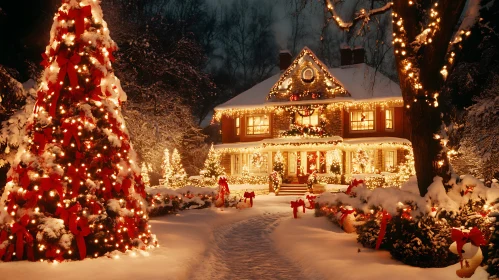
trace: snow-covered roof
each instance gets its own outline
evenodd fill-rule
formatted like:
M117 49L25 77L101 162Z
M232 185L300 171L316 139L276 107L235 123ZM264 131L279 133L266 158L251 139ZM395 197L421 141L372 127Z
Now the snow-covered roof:
M345 147L361 145L379 145L388 144L411 145L411 142L407 139L395 137L368 137L347 139L337 136L331 136L333 137L315 138L298 137L294 138L274 138L251 142L241 142L220 144L214 145L214 148L218 150L232 150L262 148L277 146L281 146L293 144L308 145L306 144L315 145L340 145ZM296 149L300 149L300 146L296 146Z
M350 93L351 97L340 97L328 99L316 100L289 101L279 102L266 100L269 92L279 79L281 74L277 74L265 80L224 103L215 107L215 110L251 108L261 108L274 105L292 105L319 103L319 104L354 101L381 101L402 100L402 95L399 85L391 80L380 72L376 72L375 69L363 63L329 69L330 72L339 83Z

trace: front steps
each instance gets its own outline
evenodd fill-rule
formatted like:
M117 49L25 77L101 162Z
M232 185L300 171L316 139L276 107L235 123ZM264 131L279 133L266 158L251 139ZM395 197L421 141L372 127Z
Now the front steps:
M306 184L282 184L279 191L278 196L303 196L308 190Z

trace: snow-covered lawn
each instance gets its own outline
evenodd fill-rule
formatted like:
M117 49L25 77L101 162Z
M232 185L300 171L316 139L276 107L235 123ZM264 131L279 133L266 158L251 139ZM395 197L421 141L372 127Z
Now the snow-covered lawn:
M293 219L289 201L295 197L276 197L272 195L256 196L254 208L239 210L233 208L222 211L216 208L184 211L175 216L167 216L151 219L152 230L158 237L160 247L144 253L139 251L116 255L118 259L104 257L77 262L55 264L23 262L0 263L0 280L45 279L121 279L223 279L222 274L233 279L277 279L268 276L298 271L305 279L458 279L455 274L458 264L443 269L424 269L407 266L391 259L389 253L362 248L355 240L355 235L344 233L325 218L317 218L313 216L313 210L309 210L298 219ZM252 278L250 274L240 274L244 261L243 256L247 256L247 263L261 277ZM486 272L480 268L472 279L486 279ZM289 268L271 267L267 266L271 263L282 263ZM255 250L261 251L266 257L258 256ZM273 259L269 264L268 258Z

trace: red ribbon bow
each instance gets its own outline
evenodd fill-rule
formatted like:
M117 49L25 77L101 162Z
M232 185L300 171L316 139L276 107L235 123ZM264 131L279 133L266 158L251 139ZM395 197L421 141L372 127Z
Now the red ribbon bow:
M18 183L25 189L27 189L30 183L30 179L28 175L28 171L32 170L31 166L29 165L25 168L24 169L21 165L17 165L14 169L15 173L19 174L18 175Z
M38 153L39 155L42 154L45 148L46 144L52 140L52 129L50 128L47 128L43 129L43 132L35 132L34 135L33 141L37 146L38 144Z
M245 192L244 194L245 202L246 204L246 200L249 198L250 200L250 204L252 208L253 204L253 198L255 198L255 194L253 190L252 192Z
M86 256L86 246L84 237L90 234L91 233L90 228L89 228L87 219L84 217L79 217L75 214L71 214L71 216L69 220L69 228L75 237L77 243L78 251L79 249L80 260L83 260Z
M77 169L74 165L70 165L72 166L69 166L66 173L71 179L72 189L72 193L71 197L73 198L78 196L80 185L81 187L81 182L85 180L86 176L85 177L86 168L81 166Z
M305 204L303 200L301 199L298 200L289 202L291 203L291 208L293 208L293 214L295 219L297 218L298 208L298 207L302 206L303 208L303 213L305 213Z
M474 227L470 230L469 234L468 232L462 232L461 230L453 228L451 234L451 236L452 240L456 242L458 255L459 255L461 263L461 269L462 267L462 249L465 244L469 242L470 242L475 246L481 246L486 245L486 241L483 234L482 233L478 228Z
M59 218L63 220L66 225L68 225L70 216L76 216L77 213L82 210L81 204L77 203L76 204L67 209L63 207L57 207L57 209L55 213Z
M52 189L54 189L58 192L60 200L64 199L63 198L63 186L61 181L60 180L60 176L54 173L49 176L51 177L42 177L40 180L40 190L43 191L48 191Z
M348 209L341 207L340 206L340 210L342 214L341 213L340 221L340 225L342 226L346 217L350 214L354 213L356 211L353 209Z
M74 19L75 21L75 31L76 39L79 39L80 35L82 35L84 31L85 28L84 23L85 25L84 19L91 16L91 7L92 6L88 5L77 9L70 9L68 13L68 17Z
M315 202L316 196L311 195L307 195L306 198L309 202L310 206L309 205L309 209L314 209L315 207Z
M375 249L378 250L386 233L386 228L388 221L390 221L392 217L391 215L384 210L383 209L382 216L380 227L380 231L377 240Z
M78 123L66 122L62 122L64 123L60 126L63 130L67 130L64 133L64 137L63 141L65 145L68 145L71 139L74 138L77 145L78 150L79 150L81 145L80 138L78 134Z
M33 243L34 239L26 228L29 223L30 219L28 215L26 214L17 222L12 225L12 233L16 235L16 255L18 260L22 260L24 253L24 244L26 243L28 247L27 256L30 261L34 261Z
M361 180L354 179L351 183L347 189L346 194L351 194L353 188L359 185L365 183L363 182L365 181Z
M69 58L66 57L68 56L67 52L61 52L57 57L56 61L58 64L60 68L58 75L58 81L63 82L66 76L66 74L69 76L70 84L73 88L74 87L78 86L78 80L77 71L75 67L81 60L81 56L77 53L75 53Z

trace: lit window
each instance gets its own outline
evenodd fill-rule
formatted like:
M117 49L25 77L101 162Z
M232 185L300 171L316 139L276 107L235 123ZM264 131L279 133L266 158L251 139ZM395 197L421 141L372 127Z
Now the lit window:
M253 116L247 117L247 132L245 132L249 135L252 135L269 134L269 117L266 115L260 115L256 116Z
M394 171L395 167L395 151L385 151L385 171L390 172Z
M316 112L311 113L301 112L297 112L295 116L295 123L299 125L308 126L318 126L319 122L319 116L317 110L314 111Z
M236 131L236 135L240 135L240 119L238 116L235 121Z
M387 109L385 112L385 129L389 130L393 129L393 109Z
M350 114L350 127L352 131L370 130L374 130L374 111L351 111Z

